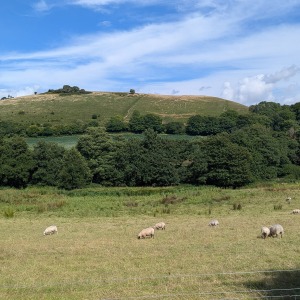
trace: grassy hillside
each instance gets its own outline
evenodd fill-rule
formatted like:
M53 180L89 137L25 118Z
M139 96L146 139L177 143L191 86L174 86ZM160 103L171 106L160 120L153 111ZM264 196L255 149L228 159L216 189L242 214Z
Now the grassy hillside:
M291 209L299 207L299 184L277 184L268 186L231 190L208 187L128 188L91 188L83 190L66 192L47 188L30 188L22 190L0 189L0 215L1 237L0 260L1 264L0 299L172 299L258 299L275 297L280 299L295 298L286 295L300 295L299 251L300 247L299 232L300 215L291 215ZM285 230L284 238L269 238L265 240L258 237L262 225L269 226L276 223L282 224ZM141 229L162 220L167 224L166 231L156 231L154 239L138 240L137 235ZM43 230L52 223L58 226L58 235L42 236ZM213 229L207 225L212 218L217 218L221 224ZM15 212L14 218L5 218L4 213L10 210ZM285 200L288 195L292 197L292 203L288 204ZM234 210L235 204L240 204L241 210Z
M42 94L4 100L0 101L0 120L9 120L26 124L38 123L65 124L70 123L75 120L81 120L85 122L91 121L93 115L97 115L97 120L100 124L104 124L111 117L115 115L120 115L127 121L134 110L139 110L142 114L151 113L159 114L165 121L176 120L185 121L192 115L196 114L216 116L229 109L233 109L241 113L247 113L248 109L247 107L237 103L214 97L198 96L170 96L143 94L138 94L130 95L126 93L107 93L95 92L90 94L76 95Z

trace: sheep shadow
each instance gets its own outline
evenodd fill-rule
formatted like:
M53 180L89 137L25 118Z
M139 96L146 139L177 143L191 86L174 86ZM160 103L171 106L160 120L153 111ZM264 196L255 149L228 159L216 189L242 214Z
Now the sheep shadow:
M279 271L269 272L271 273L266 272L264 278L261 280L244 283L246 287L253 290L257 290L261 291L261 295L264 299L265 296L268 299L296 299L300 300L300 269L295 270L291 269L292 270Z

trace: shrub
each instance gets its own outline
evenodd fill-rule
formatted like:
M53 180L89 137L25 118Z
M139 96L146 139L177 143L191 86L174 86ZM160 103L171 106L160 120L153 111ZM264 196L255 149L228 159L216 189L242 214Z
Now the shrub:
M282 204L276 204L278 205L275 204L274 206L274 210L282 210Z
M11 208L7 208L5 209L3 215L4 213L4 217L9 218L13 218L14 217L14 213L15 213L13 209Z
M233 210L241 210L242 208L241 204L239 203L240 204L234 203L233 206Z

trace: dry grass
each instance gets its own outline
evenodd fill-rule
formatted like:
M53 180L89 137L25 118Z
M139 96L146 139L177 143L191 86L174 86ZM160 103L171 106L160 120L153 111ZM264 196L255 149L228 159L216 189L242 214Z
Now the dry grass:
M231 198L213 204L212 215L203 214L199 215L183 208L192 203L191 194L187 200L178 204L182 208L169 215L161 215L157 217L142 215L113 217L59 217L55 214L37 215L28 214L10 219L0 218L1 235L0 254L0 299L225 299L252 299L256 297L280 295L283 293L300 294L300 290L286 291L274 291L274 289L291 289L300 288L299 256L300 252L299 228L300 216L289 214L290 207L284 204L282 210L276 211L272 208L275 198L283 196L262 188L249 190L225 191ZM285 232L283 239L269 238L265 240L258 238L261 226L279 223L284 226ZM154 225L158 221L166 221L166 231L156 231L154 239L137 240L137 234L143 228ZM51 224L58 225L58 235L48 236L42 235L44 229ZM237 211L233 211L231 201L236 201L238 197L244 209ZM220 223L219 227L212 228L207 225L212 218L217 218ZM204 195L215 199L216 195L203 190ZM198 201L198 210L204 210L208 207ZM144 197L136 209L148 200ZM195 198L204 196L200 190ZM300 191L293 188L292 194ZM227 198L220 194L218 199ZM138 199L131 196L132 202ZM284 272L278 270L289 270Z
M41 94L21 97L0 101L0 117L1 121L11 121L27 125L34 123L48 123L53 125L68 124L80 120L84 122L88 122L92 120L92 115L97 115L97 121L103 127L112 116L120 115L127 121L135 109L143 114L152 113L162 116L164 122L168 122L174 120L186 121L192 115L197 114L219 116L224 110L231 109L235 110L242 114L248 113L248 109L246 106L219 98L204 96L171 96L143 94L137 94L129 96L128 93L113 93L93 92L95 93L80 95L69 95L61 96L57 94Z

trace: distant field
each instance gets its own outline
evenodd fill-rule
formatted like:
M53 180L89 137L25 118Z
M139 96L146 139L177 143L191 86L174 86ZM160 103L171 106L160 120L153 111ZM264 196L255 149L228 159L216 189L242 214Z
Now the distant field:
M51 142L53 142L65 147L66 148L68 149L75 146L80 136L81 135L74 135L70 136L66 136L50 137L44 137L30 138L26 138L26 141L30 148L31 148L40 141Z
M135 109L143 114L152 113L160 115L165 122L177 120L184 122L191 116L196 114L217 116L228 109L232 109L242 113L247 113L248 109L246 106L230 101L219 98L204 96L170 96L143 94L128 95L128 93L106 93L96 92L91 94L77 95L61 96L57 94L44 94L21 97L0 101L0 119L4 121L9 120L27 125L34 123L42 124L49 123L54 125L67 124L77 121L89 122L96 119L100 125L104 125L111 117L117 115L122 116L124 120L128 120Z
M26 138L26 141L31 148L39 141L53 142L63 146L68 149L75 146L80 136L81 135L72 135L70 136L46 137L28 138ZM162 134L158 136L160 136L167 139L176 140L188 140L197 138L201 138L199 137L192 136L186 135L172 135ZM141 134L124 133L122 134L112 134L111 136L119 137L120 136L124 137L125 139L136 138L142 139L143 135Z
M67 192L48 188L29 188L22 190L0 189L0 221L1 233L0 256L0 299L134 299L272 299L300 299L300 265L299 261L300 247L299 231L300 215L291 215L291 209L300 207L299 192L299 183L291 184L271 184L259 187L231 190L208 187L124 188L107 188L95 187ZM258 238L261 226L281 223L286 231L283 238L269 238L265 240ZM137 235L140 230L162 220L167 224L166 231L156 231L154 239L138 240ZM51 224L57 224L59 235L43 236L43 230ZM213 229L207 225L212 218L217 218L221 224ZM10 211L14 212L14 218L5 218L4 214ZM288 204L285 200L288 195L292 197L292 203ZM240 204L241 210L235 210L236 204ZM282 208L275 211L274 206Z

